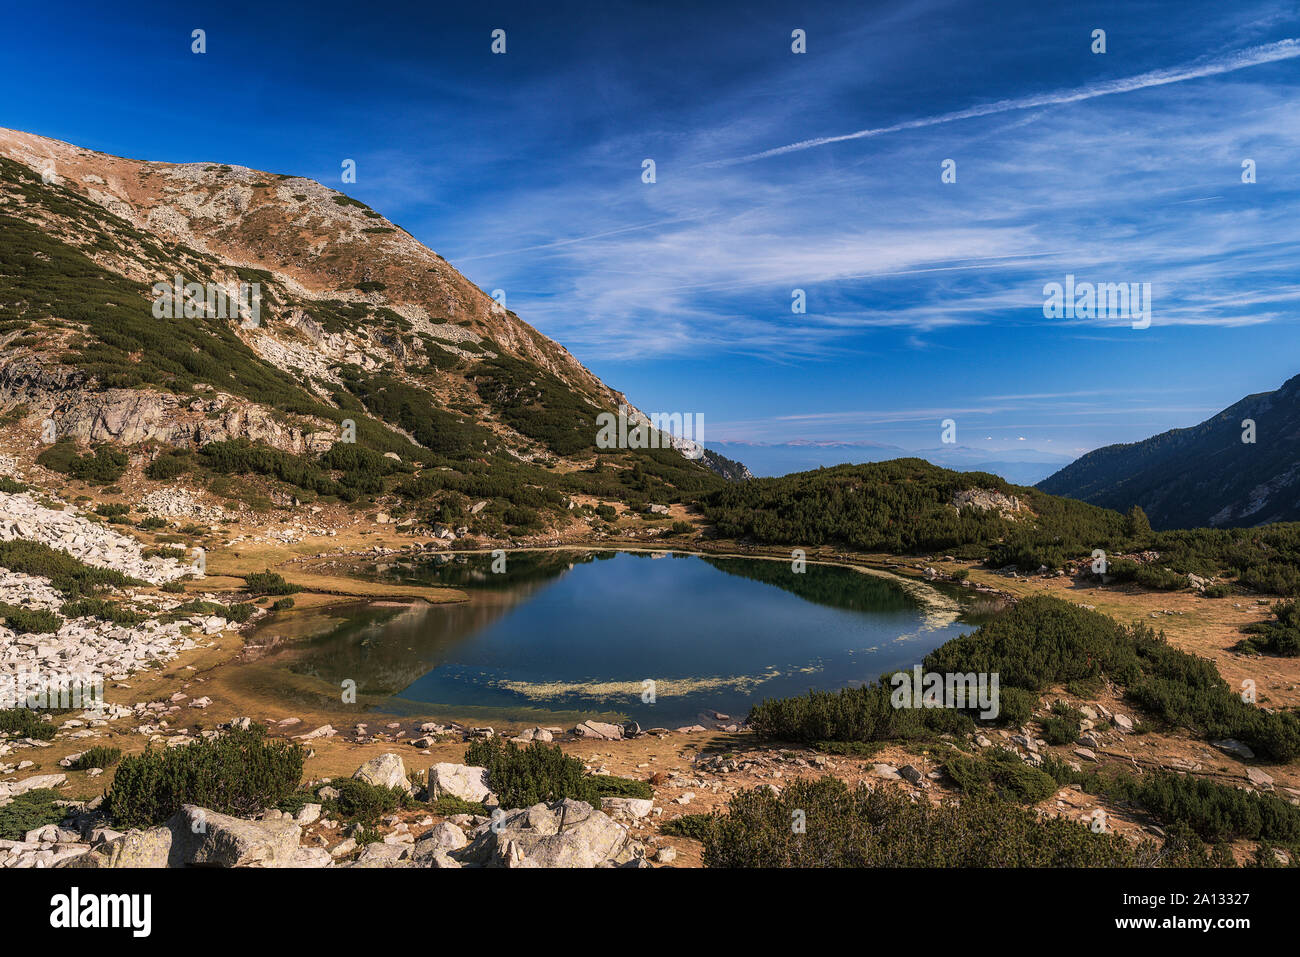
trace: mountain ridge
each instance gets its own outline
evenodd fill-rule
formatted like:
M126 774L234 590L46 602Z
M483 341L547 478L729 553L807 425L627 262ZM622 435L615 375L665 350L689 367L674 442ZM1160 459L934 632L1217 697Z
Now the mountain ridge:
M1035 486L1051 494L1066 496L1121 511L1138 504L1156 528L1243 527L1300 520L1300 378L1297 374L1274 391L1251 394L1195 426L1171 430L1138 442L1112 445L1091 451ZM1242 439L1249 436L1247 421L1254 423L1253 443Z
M0 417L10 438L30 434L35 464L70 474L101 474L99 443L120 447L126 469L158 481L189 471L198 485L250 502L296 502L316 495L375 503L409 523L464 522L465 535L524 535L599 523L594 508L602 501L663 505L722 481L747 478L745 467L684 439L655 431L648 417L554 342L467 280L447 262L367 205L308 179L226 165L153 163L112 157L30 134L0 130ZM621 408L652 440L615 449L597 448L597 416ZM179 301L168 291L182 282Z

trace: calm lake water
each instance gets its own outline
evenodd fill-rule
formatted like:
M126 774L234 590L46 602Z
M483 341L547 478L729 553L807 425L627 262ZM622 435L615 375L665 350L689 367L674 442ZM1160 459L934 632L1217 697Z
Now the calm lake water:
M491 556L442 556L422 562L371 566L369 576L398 582L451 585L469 591L472 601L455 605L403 607L360 604L272 620L258 629L259 664L333 689L349 678L376 710L395 714L416 712L544 721L548 714L578 712L633 718L645 726L679 726L715 710L742 720L757 700L861 683L919 661L928 651L964 630L954 602L925 587L844 568L809 564L802 574L793 573L789 562L621 552L512 552L504 574L491 573ZM653 680L654 702L646 699Z

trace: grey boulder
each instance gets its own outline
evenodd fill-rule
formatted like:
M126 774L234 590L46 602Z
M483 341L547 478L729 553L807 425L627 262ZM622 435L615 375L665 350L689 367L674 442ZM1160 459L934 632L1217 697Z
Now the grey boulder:
M631 841L625 827L586 803L567 798L550 804L539 804L529 808L506 812L484 828L466 848L451 855L461 862L492 867L546 867L581 868L634 865L639 846Z

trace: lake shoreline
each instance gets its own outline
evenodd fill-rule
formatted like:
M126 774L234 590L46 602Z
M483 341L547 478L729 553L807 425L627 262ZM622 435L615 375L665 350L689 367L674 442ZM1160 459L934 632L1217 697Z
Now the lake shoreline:
M547 714L563 715L562 723L587 718L619 722L632 716L615 702L641 695L640 682L614 679L599 681L564 679L555 674L540 682L525 674L504 674L485 685L483 704L433 704L392 692L373 696L358 694L356 707L337 707L337 690L329 681L297 675L291 681L300 708L311 702L312 720L337 724L344 720L357 720L356 709L365 705L368 714L480 725L512 720L548 724ZM323 635L340 622L376 610L414 608L418 599L331 597L305 608L264 618L244 636L245 651L205 678L252 708L273 703L276 692L268 695L270 664L249 665L249 653L266 648L263 638L288 634L276 649L281 669L297 661L296 643ZM789 681L769 666L758 673L688 669L681 678L660 677L660 705L672 699L677 707L672 718L662 714L649 720L676 726L699 723L711 708L689 709L680 704L683 697L708 697L711 688L727 692L724 700L710 702L727 712L742 711L739 720L753 703L778 692L754 693L752 689L779 679ZM888 568L868 567L828 557L810 557L809 569L839 569L885 581L903 593L918 607L920 633L908 628L886 639L890 649L898 641L952 628L961 612L963 604L931 583L897 574ZM302 563L314 568L325 561L332 576L350 575L383 592L383 584L367 566L431 562L446 557L487 561L490 549L430 550L418 548L308 559ZM746 554L736 549L701 550L690 548L627 548L601 543L597 545L548 546L519 549L512 553L604 555L606 561L623 552L640 557L676 556L681 558L785 561L782 557ZM502 589L465 587L466 601L458 604L512 610L516 601ZM742 707L734 698L738 692L750 702ZM505 691L515 703L498 700ZM572 563L561 576L574 571ZM879 674L868 668L873 681ZM637 715L643 726L648 718Z

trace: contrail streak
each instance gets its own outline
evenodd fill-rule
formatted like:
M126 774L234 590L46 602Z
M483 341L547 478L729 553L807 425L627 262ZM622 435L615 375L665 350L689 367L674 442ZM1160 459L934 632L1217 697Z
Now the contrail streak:
M1076 89L1000 101L958 111L908 121L884 127L861 130L845 134L812 138L733 159L702 164L708 166L728 166L801 151L836 143L879 136L902 131L939 125L961 120L1014 111L1071 103L1226 73L1264 64L1300 57L1300 40L1292 38L1243 50L1227 56L1173 68L1152 71L1125 78L1107 81Z

